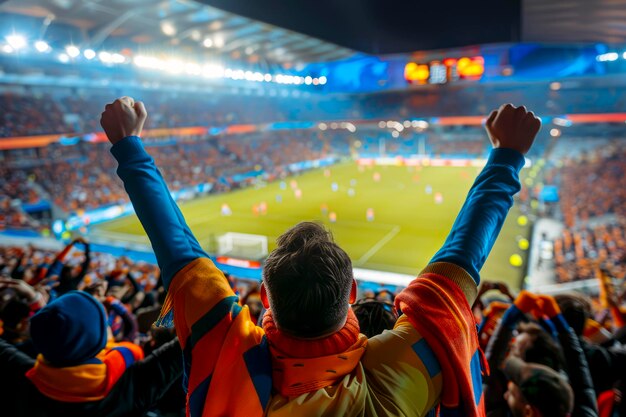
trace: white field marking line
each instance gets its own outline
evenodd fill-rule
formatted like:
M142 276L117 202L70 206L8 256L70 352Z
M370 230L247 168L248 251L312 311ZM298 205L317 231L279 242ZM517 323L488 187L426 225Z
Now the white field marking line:
M372 263L368 263L367 268L374 270L379 270L385 272L390 272L408 275L413 275L415 278L419 274L420 268L400 267L396 264Z
M396 236L401 230L400 226L396 225L382 238L360 258L356 261L356 265L359 266L363 265L368 260L386 244Z

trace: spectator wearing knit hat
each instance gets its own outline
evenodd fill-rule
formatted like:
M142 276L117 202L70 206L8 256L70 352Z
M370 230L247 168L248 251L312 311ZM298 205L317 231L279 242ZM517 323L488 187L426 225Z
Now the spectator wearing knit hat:
M31 338L39 354L36 361L25 355L9 344L0 340L0 367L3 371L0 380L0 400L8 416L114 416L137 415L147 411L182 373L181 352L177 343L173 341L158 349L144 360L143 352L138 346L128 343L109 343L106 313L99 301L85 292L71 291L49 304L31 318Z

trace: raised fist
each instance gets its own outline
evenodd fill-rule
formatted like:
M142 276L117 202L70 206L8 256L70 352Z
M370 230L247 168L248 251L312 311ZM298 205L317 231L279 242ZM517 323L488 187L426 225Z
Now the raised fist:
M124 96L105 106L105 109L101 116L100 123L106 134L110 142L113 144L128 136L140 136L147 116L146 110L142 102L136 102L130 97Z
M499 109L493 111L488 118L486 124L486 129L492 144L494 148L506 148L515 150L525 155L531 147L537 134L541 126L541 120L535 116L533 112L528 112L524 106L519 107L515 107L511 104L504 104Z

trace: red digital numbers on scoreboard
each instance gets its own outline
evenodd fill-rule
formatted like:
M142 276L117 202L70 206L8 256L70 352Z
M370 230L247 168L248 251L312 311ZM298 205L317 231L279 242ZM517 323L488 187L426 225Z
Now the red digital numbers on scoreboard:
M484 72L484 58L480 56L475 57L449 58L441 60L435 60L425 64L410 62L405 65L404 74L405 80L411 84L443 84L456 81L460 79L475 80L480 79Z

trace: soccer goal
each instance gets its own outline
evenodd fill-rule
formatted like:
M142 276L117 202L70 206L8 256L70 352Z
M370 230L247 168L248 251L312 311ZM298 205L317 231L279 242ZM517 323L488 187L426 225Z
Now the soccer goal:
M261 259L268 255L268 241L267 236L230 232L218 237L218 255L240 258L260 260Z

